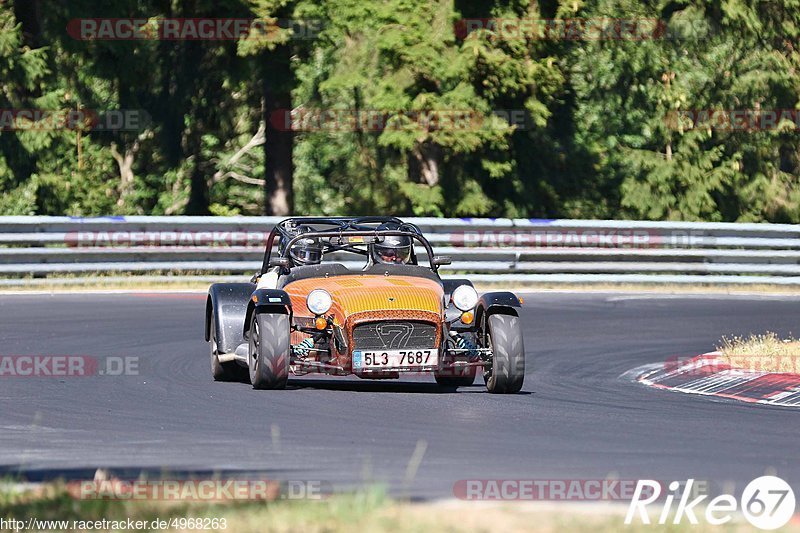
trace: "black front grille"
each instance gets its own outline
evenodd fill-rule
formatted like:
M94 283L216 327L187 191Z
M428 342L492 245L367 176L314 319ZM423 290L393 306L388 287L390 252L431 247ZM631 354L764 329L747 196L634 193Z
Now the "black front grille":
M417 321L387 321L362 324L355 326L353 330L353 341L355 349L364 350L403 349L429 349L436 348L436 325L427 322Z

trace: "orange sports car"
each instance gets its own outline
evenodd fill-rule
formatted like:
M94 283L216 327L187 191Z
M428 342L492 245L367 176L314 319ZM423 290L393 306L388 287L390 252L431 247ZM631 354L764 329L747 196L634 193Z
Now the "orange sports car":
M285 389L289 377L317 373L339 376L354 375L364 379L388 379L416 373L433 374L438 384L447 387L472 385L479 370L490 393L515 393L521 390L525 372L525 358L522 334L517 312L521 301L511 292L491 292L479 295L468 279L442 279L437 272L441 265L451 264L449 258L434 255L431 245L417 226L393 217L300 217L283 220L270 233L261 270L247 283L220 283L210 286L207 300L205 336L210 345L211 370L215 381L249 381L255 389Z

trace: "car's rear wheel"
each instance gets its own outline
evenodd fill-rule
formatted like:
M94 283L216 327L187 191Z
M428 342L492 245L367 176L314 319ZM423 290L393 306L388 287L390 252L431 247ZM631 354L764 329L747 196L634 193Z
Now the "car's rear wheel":
M487 388L490 393L506 394L519 392L523 384L525 372L525 359L521 325L518 317L513 315L496 313L488 316L485 322L485 331L486 346L492 350L492 365L484 375Z
M288 314L254 313L249 332L249 353L248 357L250 380L254 389L285 389L288 379L291 347L290 342L290 326Z
M223 363L219 362L217 335L213 311L210 318L210 332L209 336L210 352L210 357L212 374L214 381L227 382L243 381L247 377L247 373L244 368L234 361Z
M455 361L455 357L446 355L444 360L445 368L434 373L437 384L444 387L452 388L472 385L475 381L476 371L476 367L455 367L451 366ZM448 341L448 347L455 347L452 341Z
M474 383L476 375L475 367L465 367L446 371L446 372L435 374L435 380L440 386L453 388L458 387L469 386Z

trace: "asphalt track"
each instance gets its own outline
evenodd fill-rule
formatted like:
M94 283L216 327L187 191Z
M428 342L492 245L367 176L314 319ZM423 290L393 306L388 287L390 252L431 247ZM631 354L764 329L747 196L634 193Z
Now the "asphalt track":
M452 497L454 482L466 479L601 479L609 476L665 480L704 479L724 487L739 487L766 472L775 472L800 489L800 411L746 404L649 389L620 379L622 373L641 364L708 351L721 336L769 330L799 333L800 299L781 298L625 296L622 294L527 294L522 312L528 368L523 393L511 396L489 395L482 385L446 392L429 380L368 382L357 380L296 378L287 391L255 391L247 384L211 382L207 347L202 337L204 302L202 294L0 296L0 355L72 355L140 357L138 375L49 378L0 377L0 475L21 472L29 479L91 477L97 467L109 468L125 477L144 472L204 476L214 472L292 480L324 480L341 489L372 481L387 483L393 492L421 498ZM421 461L415 474L408 466L415 449Z

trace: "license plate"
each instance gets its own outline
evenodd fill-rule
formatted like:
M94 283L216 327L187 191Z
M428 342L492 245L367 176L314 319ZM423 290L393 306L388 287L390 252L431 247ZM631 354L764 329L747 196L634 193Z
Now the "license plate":
M432 367L436 366L438 362L438 354L437 350L427 349L422 350L377 350L367 351L355 350L353 353L353 367L357 369L382 369L405 368Z

